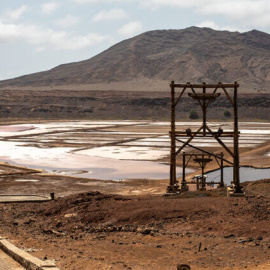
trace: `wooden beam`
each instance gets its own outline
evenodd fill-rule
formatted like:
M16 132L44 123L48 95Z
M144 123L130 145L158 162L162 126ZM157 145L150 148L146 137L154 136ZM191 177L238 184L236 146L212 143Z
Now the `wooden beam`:
M202 126L196 131L198 132L196 132L191 136L190 137L187 142L184 143L183 146L182 146L176 151L175 155L178 155L184 147L190 143L197 134L199 132L202 130L203 126Z
M185 86L178 98L176 102L175 103L175 107L177 105L180 100L186 89Z
M190 147L200 151L204 153L208 154L217 158L222 159L222 157L218 157L220 156L213 153L207 151L198 147L196 147L188 143L187 145L190 146ZM233 165L233 163L223 158L223 160L232 165ZM184 144L185 142L178 139L175 140ZM197 155L193 153L194 154L188 154L192 156L195 155ZM187 152L186 155L188 155Z
M209 84L205 84L206 89L207 88L230 88L239 87L239 84L213 84L215 85ZM203 84L173 84L174 87L177 88L184 88L184 87L193 89L196 88L203 88L204 86ZM172 86L172 84L170 85Z
M190 137L190 135L195 135L194 134L196 133L196 135L203 135L203 132L190 132L192 133L189 135L186 135L188 134L184 131L176 131L175 134L175 136L180 137ZM227 132L223 131L223 133L218 136L220 137L232 137L234 136L234 132ZM212 135L212 136L206 136L207 137L213 137L213 136L214 135L218 135L218 132L206 132L206 135ZM240 132L239 133L240 135Z
M212 132L213 137L218 141L221 146L222 144L222 146L234 159L234 154L232 152L223 142L224 141L221 141L217 135L213 133L209 127L207 125L207 129L211 134Z

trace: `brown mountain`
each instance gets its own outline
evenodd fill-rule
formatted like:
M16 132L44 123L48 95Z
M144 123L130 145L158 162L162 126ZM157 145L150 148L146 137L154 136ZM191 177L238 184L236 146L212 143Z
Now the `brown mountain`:
M270 35L256 30L243 33L224 31L217 31L207 28L191 27L183 30L160 30L147 32L130 39L122 41L96 56L84 61L61 65L50 70L0 82L0 88L29 88L33 87L75 89L85 89L96 90L100 89L127 90L167 90L169 81L199 83L203 82L212 83L222 82L226 83L239 82L242 90L258 92L270 92Z

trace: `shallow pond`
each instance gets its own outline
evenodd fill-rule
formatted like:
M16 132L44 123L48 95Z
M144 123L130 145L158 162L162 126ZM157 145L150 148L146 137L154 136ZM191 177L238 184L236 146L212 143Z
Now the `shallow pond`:
M47 172L62 175L68 175L95 179L110 180L133 179L147 178L150 179L167 179L169 175L169 166L161 163L148 161L142 161L142 157L147 155L147 159L151 159L148 152L139 153L141 160L122 160L115 158L111 158L104 155L98 156L96 151L92 156L87 153L72 153L73 148L64 147L50 148L41 148L28 146L21 142L0 141L1 154L0 159L3 162L7 162L14 165L24 166L35 169L41 169ZM137 154L135 150L130 157L125 153L127 159L135 159ZM181 178L181 171L176 175ZM152 150L152 155L156 155ZM119 155L117 152L114 157ZM123 151L123 147L119 150ZM109 150L107 153L111 153Z
M259 168L245 167L241 167L240 170L240 182L253 181L262 179L266 179L270 178L270 168ZM228 185L230 185L232 180L233 180L233 167L225 167L224 170L224 183ZM218 170L207 173L207 182L213 181L217 182L220 181L220 169Z

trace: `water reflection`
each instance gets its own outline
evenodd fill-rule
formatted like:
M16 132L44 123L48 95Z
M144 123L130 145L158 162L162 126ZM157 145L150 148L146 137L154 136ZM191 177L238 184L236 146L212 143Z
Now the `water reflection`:
M253 181L262 179L266 179L270 178L270 168L259 168L245 167L241 167L240 170L240 182ZM224 183L228 185L230 185L232 180L233 180L233 167L225 167L224 170ZM207 182L213 181L217 182L220 181L220 169L218 170L207 173Z

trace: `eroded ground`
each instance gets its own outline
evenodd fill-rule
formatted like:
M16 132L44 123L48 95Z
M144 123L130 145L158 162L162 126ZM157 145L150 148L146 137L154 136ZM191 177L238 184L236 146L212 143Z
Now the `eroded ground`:
M42 204L12 204L0 204L1 221L0 234L7 236L16 245L41 258L50 259L55 259L57 266L63 269L83 270L100 269L176 269L178 264L188 264L193 269L269 269L270 263L269 218L270 200L269 195L270 179L253 183L244 186L249 198L229 198L225 197L226 190L217 190L197 193L191 192L176 196L127 196L102 194L98 192L91 192L73 195Z

